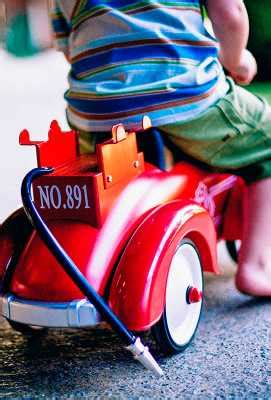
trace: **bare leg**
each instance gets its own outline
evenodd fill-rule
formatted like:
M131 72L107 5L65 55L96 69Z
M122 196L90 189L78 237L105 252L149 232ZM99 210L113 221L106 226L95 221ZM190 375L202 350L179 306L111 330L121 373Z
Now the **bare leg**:
M236 277L236 285L239 290L248 294L256 296L271 296L271 177L252 184L248 187L248 199L245 208L244 228L242 244L240 251L238 271Z

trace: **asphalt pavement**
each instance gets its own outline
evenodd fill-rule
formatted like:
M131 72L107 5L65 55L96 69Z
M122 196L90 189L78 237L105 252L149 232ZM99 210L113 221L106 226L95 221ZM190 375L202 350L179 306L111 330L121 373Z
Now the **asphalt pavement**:
M271 319L270 301L255 299L241 294L236 291L233 280L235 266L220 245L219 251L222 274L217 277L205 276L205 293L202 317L195 339L184 353L171 357L165 357L159 354L149 335L144 335L144 342L149 344L165 373L162 378L157 379L132 359L129 353L122 349L119 339L106 327L80 330L52 330L46 335L38 339L27 339L9 328L8 323L0 319L0 399L38 399L42 398L57 399L89 398L97 399L271 399L271 363L270 359ZM21 179L28 170L35 165L33 149L18 146L18 134L21 129L28 128L35 139L45 137L50 120L56 118L65 126L64 105L62 94L66 85L67 66L62 57L51 51L28 60L15 60L0 51L0 88L1 92L0 103L1 138L0 149L0 222L11 212L20 205L19 186Z
M21 398L30 399L48 398L53 399L76 399L80 398L103 399L235 399L271 399L270 330L271 320L270 301L257 300L238 294L233 285L232 274L225 275L207 281L203 313L196 336L190 346L182 354L167 358L160 355L149 337L145 335L144 342L150 345L165 374L162 378L158 379L136 362L132 358L122 347L117 337L108 328L86 329L78 331L53 330L47 335L39 339L29 340L9 328L6 322L0 324L0 398L7 399Z

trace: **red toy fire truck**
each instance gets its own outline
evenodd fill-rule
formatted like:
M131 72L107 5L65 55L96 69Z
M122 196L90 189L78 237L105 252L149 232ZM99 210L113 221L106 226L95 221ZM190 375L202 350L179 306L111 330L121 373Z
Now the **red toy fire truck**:
M144 160L143 152L138 151L137 136L134 132L126 132L122 125L113 126L112 137L97 146L96 154L79 155L77 135L74 131L62 132L57 123L52 122L47 141L31 141L26 130L20 134L20 145L35 145L37 156L38 167L27 174L22 185L22 197L24 208L17 210L2 224L0 234L0 277L1 285L0 312L8 320L12 327L24 333L35 332L46 327L82 327L93 326L106 321L114 328L138 360L159 375L162 371L135 333L150 330L162 350L167 353L180 352L189 344L196 331L202 308L203 284L202 271L218 273L217 258L217 239L224 239L232 243L240 238L242 222L242 203L245 191L245 187L241 179L231 175L211 173L185 161L179 161L168 172ZM151 134L148 117L143 124L147 130L139 135L146 136Z

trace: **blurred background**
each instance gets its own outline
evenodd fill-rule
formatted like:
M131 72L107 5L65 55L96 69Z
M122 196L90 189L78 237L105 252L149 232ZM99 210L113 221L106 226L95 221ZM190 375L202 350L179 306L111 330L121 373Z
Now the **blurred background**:
M259 68L258 75L258 80L271 80L271 4L270 0L262 0L258 3L257 1L253 0L244 0L249 14L250 20L250 29L249 48L257 58Z
M20 182L27 171L36 166L34 148L22 147L17 143L20 131L25 128L29 130L32 138L41 139L46 137L51 120L56 119L60 122L63 128L67 127L65 116L65 104L63 98L63 94L67 85L66 79L68 71L68 66L62 54L52 50L49 23L47 12L47 0L8 0L0 1L0 88L1 92L0 103L1 136L0 151L0 223L13 211L20 205Z
M46 137L51 119L58 119L63 128L67 128L65 117L63 94L67 85L66 78L68 71L68 66L63 56L52 48L50 29L48 17L48 0L0 0L0 88L1 92L0 103L1 138L0 151L0 223L12 211L20 205L20 182L27 171L35 165L35 159L34 148L23 148L18 145L19 132L25 128L29 129L32 138L40 139ZM249 47L256 57L258 62L259 70L256 81L249 89L258 94L265 95L271 103L271 4L270 0L263 0L259 3L254 0L246 0L245 3L249 12L251 29L249 41Z

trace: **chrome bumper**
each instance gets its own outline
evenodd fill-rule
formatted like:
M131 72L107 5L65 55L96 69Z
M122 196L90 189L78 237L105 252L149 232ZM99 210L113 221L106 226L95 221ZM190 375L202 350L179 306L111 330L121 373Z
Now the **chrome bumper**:
M0 296L0 312L5 318L28 325L47 327L63 328L65 327L74 328L94 326L101 322L101 317L93 305L86 299L73 301L65 303L57 303L23 300L15 297L14 295L9 294L4 296Z

